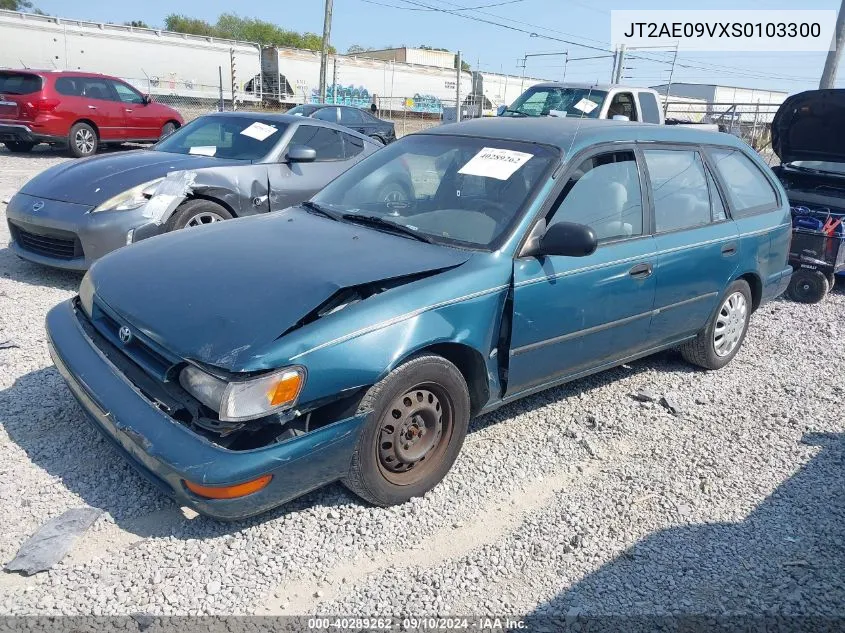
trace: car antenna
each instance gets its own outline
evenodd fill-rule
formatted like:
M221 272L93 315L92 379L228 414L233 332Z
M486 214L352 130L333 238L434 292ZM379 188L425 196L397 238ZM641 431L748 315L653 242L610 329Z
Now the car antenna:
M19 60L24 69L29 69L29 68L19 57Z
M569 146L564 157L565 160L570 154L575 141L578 134L584 118L583 113L578 121L578 125L573 135ZM589 100L592 92L592 86L589 87L588 94L585 98Z

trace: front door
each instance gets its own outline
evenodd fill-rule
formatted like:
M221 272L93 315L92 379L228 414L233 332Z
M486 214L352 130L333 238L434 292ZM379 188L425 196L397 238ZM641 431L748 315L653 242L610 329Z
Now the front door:
M720 194L698 151L690 148L657 148L643 150L653 202L657 252L657 284L652 331L658 343L667 343L695 334L704 328L717 303L736 271L739 258L739 237L736 224L728 217Z
M507 391L507 397L514 397L535 387L615 364L649 347L651 342L650 325L656 286L656 246L649 230L650 221L643 202L641 175L633 148L615 149L593 155L582 162L568 180L546 220L550 224L560 221L575 222L591 226L600 242L594 254L580 258L554 256L516 258L514 273L513 317Z
M317 155L316 160L309 163L293 163L283 162L269 166L269 174L271 194L269 207L270 211L280 210L307 200L332 180L345 171L357 159L346 158L347 154L340 131L324 127L300 123L294 132L287 146L302 145L314 149Z
M126 140L157 140L160 136L162 126L160 115L156 113L156 109L148 106L143 96L136 90L127 84L119 81L111 81L123 110L123 121Z
M344 107L340 109L340 124L361 133L369 135L372 131L365 125L365 121L362 113L356 108Z

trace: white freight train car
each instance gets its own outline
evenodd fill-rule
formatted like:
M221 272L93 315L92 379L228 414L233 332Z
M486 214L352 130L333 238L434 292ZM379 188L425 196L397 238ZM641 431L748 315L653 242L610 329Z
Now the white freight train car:
M260 72L260 48L255 44L148 29L90 22L0 10L0 67L79 70L103 73L125 79L143 92L184 98L217 99L219 94L219 69L222 68L224 96L231 99L232 81L230 51L234 52L237 98L249 101L259 97L244 92L243 84Z
M457 93L457 74L455 70L354 56L336 55L329 58L327 72L327 102L368 108L374 101L385 110L404 110L426 113L441 113L444 106L454 106ZM319 89L320 56L318 52L269 46L262 51L262 77L264 98L291 103L319 103ZM472 75L468 72L461 72L462 100L472 92Z

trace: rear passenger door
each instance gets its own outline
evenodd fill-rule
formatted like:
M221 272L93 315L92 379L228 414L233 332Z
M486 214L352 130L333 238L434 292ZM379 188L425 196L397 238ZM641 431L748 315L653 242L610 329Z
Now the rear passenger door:
M650 145L642 150L648 178L650 199L653 210L657 256L655 310L651 327L656 344L663 344L695 334L703 328L737 269L739 258L739 238L736 225L727 215L724 200L698 148L691 146L663 147Z
M340 109L340 124L356 131L360 133L369 134L370 132L367 127L361 112L356 108L344 107Z
M287 148L297 145L307 146L315 150L317 156L315 162L305 163L285 163L286 148L279 164L270 166L270 211L279 210L298 204L309 198L356 162L356 157L347 158L347 151L344 144L344 134L338 130L301 122L295 129L288 143ZM349 154L353 153L350 148Z
M101 141L121 141L127 138L124 126L124 116L123 107L109 81L98 77L73 77L81 89L81 104L84 104L78 113L80 119L89 119L95 123Z

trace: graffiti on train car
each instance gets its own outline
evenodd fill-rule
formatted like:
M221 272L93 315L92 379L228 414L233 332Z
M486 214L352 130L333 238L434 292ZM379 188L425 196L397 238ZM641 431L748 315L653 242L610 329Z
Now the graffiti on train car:
M363 86L332 84L326 86L326 103L337 105L343 105L364 108L368 108L373 101L373 95ZM407 110L412 112L442 114L443 110L442 100L434 95L422 95L417 93L412 97L405 100L404 105ZM321 103L319 89L312 88L309 102L316 104Z

